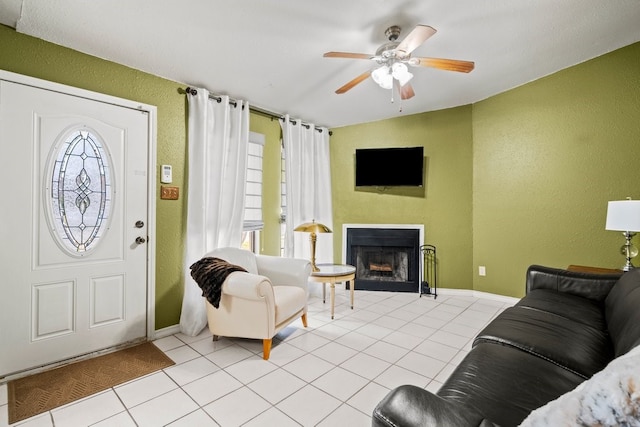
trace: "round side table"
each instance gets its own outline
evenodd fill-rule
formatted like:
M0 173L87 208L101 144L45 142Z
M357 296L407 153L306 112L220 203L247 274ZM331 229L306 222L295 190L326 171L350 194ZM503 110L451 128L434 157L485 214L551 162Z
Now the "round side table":
M316 272L311 272L310 281L322 283L323 289L323 303L326 302L326 284L330 284L331 319L334 319L335 293L335 284L338 283L345 282L348 286L350 283L350 295L351 309L353 309L354 303L354 289L355 285L354 281L356 268L354 266L342 264L318 264L317 267L321 270Z

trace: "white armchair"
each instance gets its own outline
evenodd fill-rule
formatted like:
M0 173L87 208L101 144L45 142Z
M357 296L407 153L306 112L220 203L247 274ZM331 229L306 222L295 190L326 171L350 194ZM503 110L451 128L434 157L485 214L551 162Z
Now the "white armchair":
M232 272L223 283L220 304L217 309L207 301L207 311L208 325L215 341L219 336L263 339L263 358L268 361L273 338L278 332L300 316L304 327L307 327L307 299L308 293L307 284L311 269L309 261L304 260L262 255L256 255L249 251L235 248L219 248L205 255L205 257L216 257L244 268L247 272Z

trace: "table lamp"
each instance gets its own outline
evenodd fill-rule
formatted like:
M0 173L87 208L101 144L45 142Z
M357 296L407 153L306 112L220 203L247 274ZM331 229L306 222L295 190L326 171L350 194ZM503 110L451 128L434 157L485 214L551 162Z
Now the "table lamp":
M311 233L310 235L311 251L311 260L312 272L317 272L321 270L316 266L316 262L315 253L316 247L317 233L330 233L333 231L325 225L320 223L316 223L314 219L312 222L303 223L295 228L294 231L301 232L307 232Z
M632 200L628 197L627 200L617 201L609 201L608 205L605 230L622 231L626 240L625 244L621 247L620 251L627 259L622 271L628 271L635 268L630 260L638 254L638 249L631 243L631 239L640 229L640 200Z

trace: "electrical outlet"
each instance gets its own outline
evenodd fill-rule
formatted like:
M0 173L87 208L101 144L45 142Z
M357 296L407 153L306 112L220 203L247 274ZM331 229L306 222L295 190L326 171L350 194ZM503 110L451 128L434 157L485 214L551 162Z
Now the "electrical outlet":
M484 266L479 266L478 268L478 272L479 276L486 276L486 267Z
M179 198L179 187L169 186L161 186L161 191L160 198L166 200L178 200Z

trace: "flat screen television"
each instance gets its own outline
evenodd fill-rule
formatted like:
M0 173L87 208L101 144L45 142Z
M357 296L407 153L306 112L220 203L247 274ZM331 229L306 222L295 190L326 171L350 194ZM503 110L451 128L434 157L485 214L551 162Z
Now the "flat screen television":
M372 186L382 186L386 187L397 186L423 186L423 155L423 147L404 147L355 149L355 187Z

